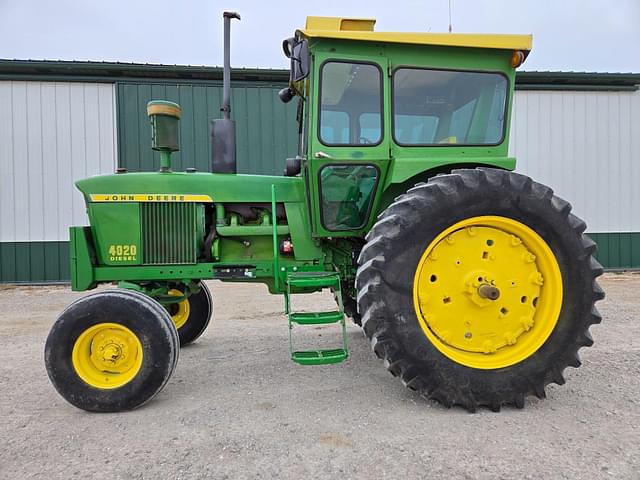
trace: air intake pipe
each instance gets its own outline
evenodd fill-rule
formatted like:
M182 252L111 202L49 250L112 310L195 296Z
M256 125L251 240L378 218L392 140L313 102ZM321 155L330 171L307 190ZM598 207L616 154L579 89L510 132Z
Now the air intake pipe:
M230 27L231 19L236 19L240 20L240 14L233 12L223 12L224 24L224 59L223 82L223 104L221 108L224 118L211 120L211 137L212 173L237 173L237 168L236 163L235 122L231 120L230 89Z

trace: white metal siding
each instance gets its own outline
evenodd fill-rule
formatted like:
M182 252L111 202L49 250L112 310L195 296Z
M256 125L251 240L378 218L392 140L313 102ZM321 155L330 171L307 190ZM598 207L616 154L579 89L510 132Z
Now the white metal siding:
M83 197L73 185L75 180L98 174L112 172L117 164L115 89L112 84L58 82L0 81L0 241L5 242L68 240L68 226L87 224Z
M517 158L517 170L554 188L555 192L573 205L575 213L587 222L589 232L640 232L640 92L516 91L512 120L510 153Z

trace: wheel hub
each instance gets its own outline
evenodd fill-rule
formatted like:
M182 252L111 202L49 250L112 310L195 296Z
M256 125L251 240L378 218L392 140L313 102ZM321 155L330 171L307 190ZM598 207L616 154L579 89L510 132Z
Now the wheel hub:
M496 287L489 284L482 284L478 289L478 295L482 298L493 300L497 300L500 295L500 290Z
M112 344L105 348L103 352L103 358L102 358L104 362L108 362L115 363L120 356L122 352L120 347Z
M500 292L498 288L495 284L495 279L490 273L485 270L473 270L464 277L464 282L465 292L470 300L479 307L487 307L492 305L493 301L497 299L496 294L499 296ZM456 265L460 267L462 266L462 259L457 259L461 263Z
M139 370L142 360L142 346L136 335L129 329L120 324L110 323L102 323L89 328L82 333L75 342L72 354L72 363L80 378L90 385L97 388L115 388L123 385L133 379Z
M534 328L545 285L545 269L555 274L549 276L556 280L555 273L547 265L556 262L543 240L527 227L513 220L500 217L476 217L446 230L429 245L418 267L414 284L414 297L419 318L428 336L432 335L453 356L478 365L500 365L504 362L498 358L520 358L531 353L533 343L526 334ZM538 329L539 338L534 335L535 344L545 340L556 321L556 316L550 325L545 324ZM548 251L550 255L542 260L543 269L539 267L538 256ZM495 358L486 361L472 355ZM484 222L478 219L493 219Z
M91 359L95 367L102 371L114 373L122 373L127 371L131 366L130 358L131 360L130 344L134 341L132 336L125 333L120 329L110 329L103 329L93 337L91 344Z

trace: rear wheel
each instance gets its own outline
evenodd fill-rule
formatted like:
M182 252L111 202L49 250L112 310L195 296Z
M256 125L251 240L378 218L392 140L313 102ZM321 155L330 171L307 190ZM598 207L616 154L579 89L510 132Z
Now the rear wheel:
M197 293L193 293L187 298L178 303L170 304L167 309L177 329L181 346L187 345L193 342L203 334L209 324L213 311L213 301L207 286L203 281L199 283L200 290ZM177 289L170 289L167 294L175 296L182 296L184 291Z
M347 316L352 319L353 323L359 326L362 325L361 321L361 317L357 309L357 304L356 300L350 297L346 296L343 299L344 312Z
M523 407L526 394L544 397L546 384L565 382L561 372L568 366L579 367L578 348L593 344L587 328L601 319L593 304L604 296L594 279L603 271L591 256L596 245L582 234L586 224L570 213L571 205L553 195L552 190L518 174L494 169L456 170L416 186L400 197L383 213L367 237L368 242L362 252L356 283L363 327L377 355L383 359L388 369L409 387L448 406L458 404L472 411L482 404L496 411L505 403Z
M361 317L357 309L357 300L348 294L348 290L343 283L341 289L342 299L344 312L347 317L351 318L354 324L361 326ZM335 302L338 302L337 295L335 291L333 293Z
M111 412L128 410L141 406L155 396L164 386L170 377L178 360L179 342L175 326L162 306L148 297L137 292L119 290L100 292L84 297L70 305L58 318L50 332L45 345L45 363L48 375L57 391L70 403L84 410L98 412Z

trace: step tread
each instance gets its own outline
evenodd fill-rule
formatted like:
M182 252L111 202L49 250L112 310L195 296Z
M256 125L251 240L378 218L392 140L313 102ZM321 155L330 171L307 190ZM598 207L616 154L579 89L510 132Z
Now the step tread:
M297 363L304 365L316 365L338 363L348 359L348 354L347 350L343 348L337 349L304 351L296 351L292 353L292 360Z
M305 312L291 313L289 316L290 321L299 324L304 325L327 324L331 324L339 322L344 319L344 314L339 311L328 311L326 312Z
M293 287L338 287L340 280L338 275L332 272L300 272L298 273L290 273L287 277L287 283Z

